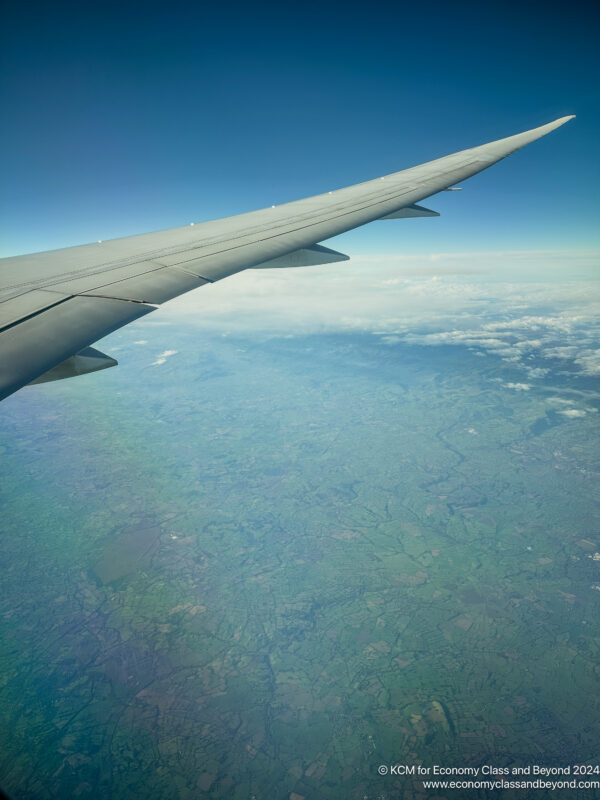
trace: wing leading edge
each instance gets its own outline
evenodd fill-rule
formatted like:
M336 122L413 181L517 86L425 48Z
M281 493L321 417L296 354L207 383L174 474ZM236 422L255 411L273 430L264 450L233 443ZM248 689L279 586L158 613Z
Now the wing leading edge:
M42 376L49 381L113 365L114 359L86 356L88 346L120 327L154 310L157 305L188 291L248 268L276 268L322 264L348 258L317 243L375 220L436 215L416 203L474 175L574 118L570 115L540 127L356 185L274 207L184 227L47 252L2 259L0 263L0 400Z

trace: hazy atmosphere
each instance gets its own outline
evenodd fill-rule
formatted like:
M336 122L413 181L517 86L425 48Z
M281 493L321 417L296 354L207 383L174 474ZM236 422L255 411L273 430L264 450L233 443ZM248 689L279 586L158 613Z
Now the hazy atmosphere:
M0 788L13 800L156 798L167 800L364 800L596 798L599 790L600 540L598 498L600 319L598 210L598 10L592 3L518 3L279 7L236 5L172 4L7 4L2 31L2 256L124 236L242 212L335 189L576 113L576 119L451 191L424 200L441 217L379 221L323 243L352 256L348 262L297 269L248 270L178 298L98 343L120 365L97 373L22 389L0 404L0 632ZM470 786L425 785L433 778L474 781ZM395 764L425 771L398 775ZM548 785L517 786L541 776Z

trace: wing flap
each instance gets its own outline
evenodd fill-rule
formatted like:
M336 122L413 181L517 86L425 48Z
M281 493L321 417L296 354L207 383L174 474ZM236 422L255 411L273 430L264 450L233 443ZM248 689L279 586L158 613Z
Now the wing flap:
M0 330L9 327L23 319L39 313L44 310L60 303L67 299L64 294L53 291L34 290L23 293L0 302Z
M176 268L167 268L163 267L145 273L121 280L101 285L80 293L90 296L112 297L113 298L153 304L160 304L193 289L205 285L208 281L192 274Z

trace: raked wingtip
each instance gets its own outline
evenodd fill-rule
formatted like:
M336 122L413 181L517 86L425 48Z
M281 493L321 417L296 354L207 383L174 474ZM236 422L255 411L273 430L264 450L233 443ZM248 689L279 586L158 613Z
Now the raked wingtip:
M558 128L575 118L575 115L569 115L557 119L539 127L540 130L547 129L545 130L550 131Z

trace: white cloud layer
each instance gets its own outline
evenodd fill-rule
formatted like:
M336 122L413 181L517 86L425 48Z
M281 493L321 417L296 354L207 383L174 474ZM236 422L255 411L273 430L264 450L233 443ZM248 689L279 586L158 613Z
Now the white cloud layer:
M380 335L382 344L390 346L401 341L418 345L463 345L482 355L492 354L522 369L528 381L542 378L547 370L538 359L553 359L552 368L560 368L563 362L590 376L600 374L600 291L597 278L600 253L593 251L564 252L535 252L360 256L347 263L292 270L249 270L174 300L146 324L163 323L185 317L186 321L208 330L234 334L257 333L284 335L330 332L367 332ZM156 360L164 364L165 353Z
M161 365L165 363L167 358L177 353L177 350L166 350L157 356L155 361L152 362L151 366L157 365Z

